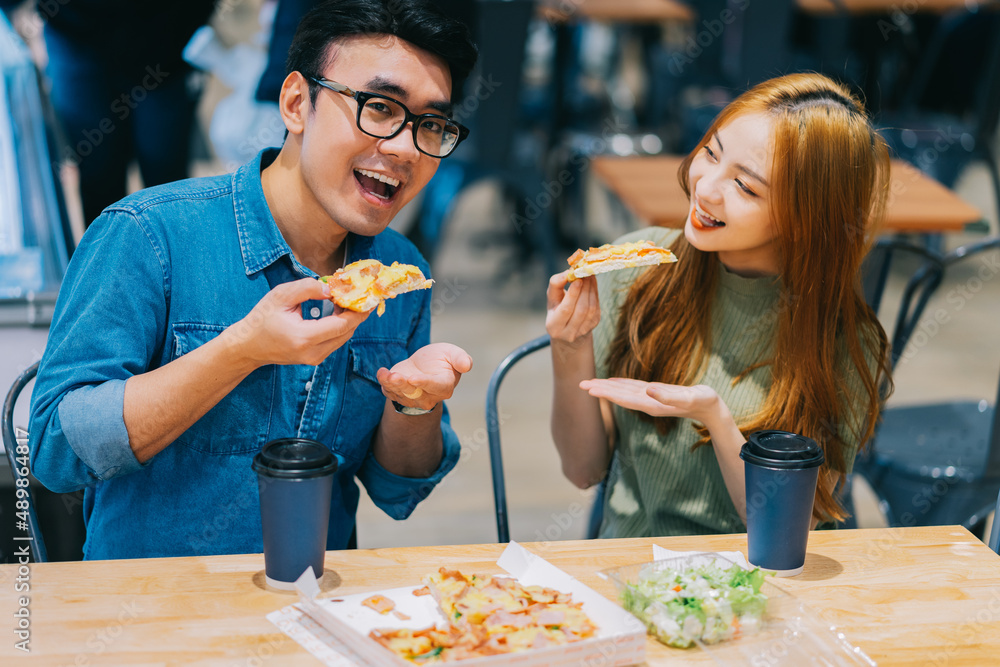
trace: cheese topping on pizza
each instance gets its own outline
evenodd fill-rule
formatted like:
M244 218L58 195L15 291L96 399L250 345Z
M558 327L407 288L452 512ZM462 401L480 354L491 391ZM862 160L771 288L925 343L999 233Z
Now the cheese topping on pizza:
M422 664L508 653L579 641L593 636L598 629L582 610L582 603L572 601L572 595L539 586L524 586L512 578L474 575L467 577L460 572L441 568L438 573L425 578L428 587L449 623L446 627L418 629L372 630L371 637L405 659Z
M678 261L670 250L657 246L653 242L646 240L617 244L607 244L584 251L579 249L566 260L571 267L568 276L568 282L584 277L615 270L673 262Z
M359 312L366 312L376 307L379 317L384 313L386 300L407 292L431 287L433 280L426 279L417 266L395 262L389 267L374 259L364 259L352 263L338 270L332 275L318 278L330 286L330 299L340 307Z

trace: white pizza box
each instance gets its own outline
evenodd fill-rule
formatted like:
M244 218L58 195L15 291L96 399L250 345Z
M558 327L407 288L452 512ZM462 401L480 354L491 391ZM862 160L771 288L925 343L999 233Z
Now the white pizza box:
M456 661L463 667L506 665L533 667L580 665L610 667L640 663L645 661L646 629L641 622L618 605L515 542L510 542L496 564L525 585L540 585L572 594L574 601L583 603L582 609L599 628L594 637L573 643L541 649ZM414 663L404 660L369 637L372 629L422 628L446 622L431 595L414 596L412 592L424 584L331 598L318 598L320 590L311 568L295 583L301 597L298 607L367 665L391 667L411 667ZM374 594L384 595L396 604L394 611L383 615L359 603Z

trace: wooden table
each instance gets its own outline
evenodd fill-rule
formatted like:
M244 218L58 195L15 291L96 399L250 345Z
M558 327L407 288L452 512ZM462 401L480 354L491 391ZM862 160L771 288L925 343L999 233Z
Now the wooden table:
M645 223L660 226L679 227L683 225L689 210L689 199L683 192L677 180L677 172L683 157L671 155L648 157L596 157L592 163L594 172L631 212ZM961 231L965 225L983 219L980 211L964 201L953 192L905 161L892 160L891 181L884 230L894 232L936 233Z
M15 650L11 629L17 594L13 594L18 565L0 565L0 615L4 639L0 647L0 664L55 665L311 665L321 664L264 618L267 614L297 600L293 595L264 589L262 556L257 555L37 564L29 567L31 656ZM803 574L775 582L823 616L880 665L991 665L1000 657L1000 557L961 527L923 527L919 528L813 532ZM323 589L331 596L414 584L442 565L467 571L500 572L495 563L504 545L491 544L328 552ZM524 545L605 595L613 597L612 585L596 576L595 570L651 559L651 543L679 550L746 550L745 535L536 543ZM711 664L707 653L669 649L649 639L648 664Z
M628 23L659 23L671 21L691 21L695 16L693 10L686 4L677 0L542 0L539 4L538 11L540 16L551 23L562 23L583 20Z
M988 8L997 6L995 0L915 0L905 5L897 0L796 0L797 7L808 13L819 15L830 15L844 13L852 15L875 14L889 14L895 11L904 11L907 15L915 12L936 13L942 14L954 10L971 10L982 7Z

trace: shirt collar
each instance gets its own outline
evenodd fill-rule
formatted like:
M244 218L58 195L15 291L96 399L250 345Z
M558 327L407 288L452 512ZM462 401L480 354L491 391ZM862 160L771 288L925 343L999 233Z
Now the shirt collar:
M271 213L262 188L261 171L273 162L281 149L268 148L263 150L251 161L239 168L233 175L234 207L241 252L247 276L252 275L263 270L286 255L302 275L316 275L297 262L289 246L281 234ZM373 238L349 233L345 240L347 251L345 264L364 258L382 259Z
M263 150L251 161L239 168L233 175L234 210L242 257L244 262L246 274L250 276L262 270L284 256L292 256L291 250L281 234L271 213L262 188L261 175L262 165L267 166L275 159L279 151L276 147Z

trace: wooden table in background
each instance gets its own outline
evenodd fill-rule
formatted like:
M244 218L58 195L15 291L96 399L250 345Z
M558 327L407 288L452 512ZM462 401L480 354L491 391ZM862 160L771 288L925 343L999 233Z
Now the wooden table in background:
M0 625L6 638L0 645L0 665L239 665L314 666L321 663L264 618L269 613L294 602L297 597L263 587L263 555L243 555L38 564L29 566L31 655L14 650L12 628L18 565L0 565ZM821 531L811 534L804 572L796 577L775 582L832 623L880 665L991 665L1000 657L1000 558L964 528L951 526L898 529ZM327 552L323 580L324 595L332 596L417 584L423 576L444 566L470 572L499 573L495 562L505 545L489 544ZM651 560L651 543L678 550L746 550L746 535L529 543L524 546L608 597L615 597L612 585L596 576L596 570ZM648 664L712 664L704 652L670 649L649 639Z
M579 20L631 23L657 23L671 21L691 21L695 16L693 10L686 4L677 0L542 0L539 4L538 11L540 16L551 23L561 23Z
M896 11L901 11L907 14L917 12L942 14L954 10L967 10L974 11L979 8L997 8L996 0L914 0L905 3L898 0L796 0L797 7L808 13L818 15L831 15L843 13L852 15L875 14L889 14Z
M631 212L647 224L671 227L682 227L689 211L689 199L683 192L677 180L677 171L683 157L671 155L647 157L597 157L592 164L594 172ZM892 160L891 181L884 230L890 232L937 233L961 231L967 224L983 219L980 211L963 200L952 191L904 161Z

